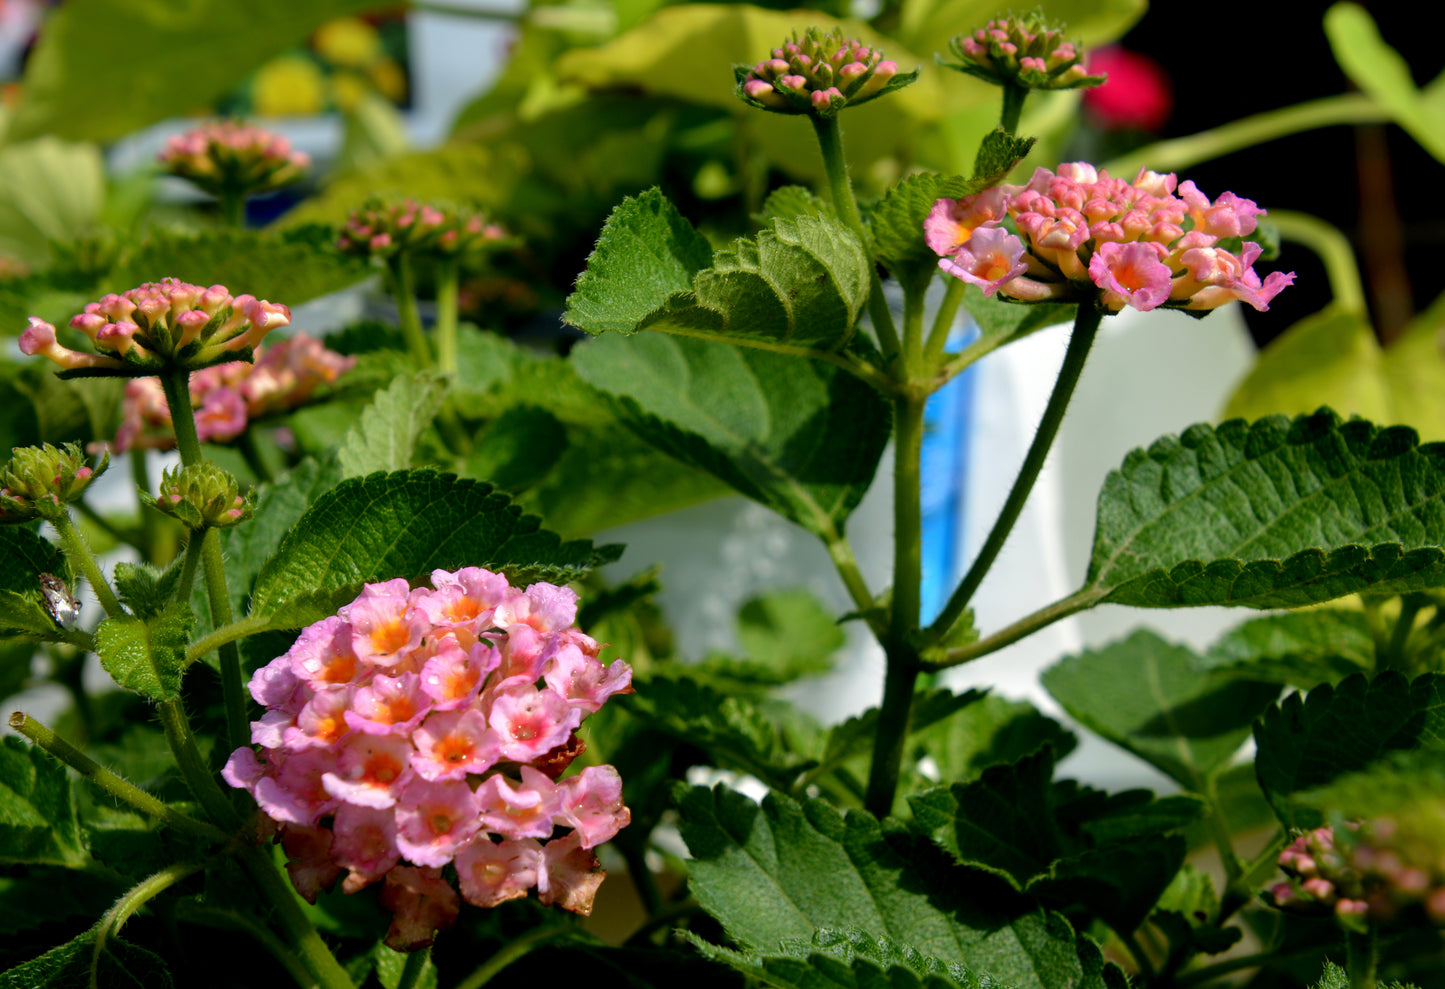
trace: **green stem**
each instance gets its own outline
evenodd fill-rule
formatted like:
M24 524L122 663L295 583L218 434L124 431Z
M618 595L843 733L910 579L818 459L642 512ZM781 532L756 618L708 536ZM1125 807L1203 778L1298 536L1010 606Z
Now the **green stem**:
M279 912L281 927L289 936L320 989L355 989L355 985L322 939L308 916L301 908L291 887L278 871L274 862L258 848L247 845L240 854L242 863L265 896Z
M888 654L883 697L881 704L867 790L864 801L865 809L880 820L892 813L901 770L914 691L920 670L915 651L905 648Z
M180 601L190 601L196 573L201 559L204 541L200 534L191 531L188 536L182 561L182 568L175 600Z
M139 523L141 538L143 543L142 552L146 561L154 564L162 560L160 549L161 516L141 506ZM138 489L147 493L151 493L146 453L144 449L132 448L129 454L133 480Z
M965 283L960 279L947 277L945 293L925 344L924 359L926 366L933 367L942 357L957 316L958 310L964 295Z
M232 229L239 230L244 230L246 226L245 215L246 194L244 188L235 186L229 186L221 190L220 200L225 224Z
M193 643L186 651L185 662L189 665L222 646L267 629L270 616L260 615L252 615L219 628Z
M1023 107L1029 92L1029 88L1009 83L1003 86L1002 108L999 127L1010 136L1017 133Z
M1228 885L1236 885L1244 872L1234 848L1231 830L1223 815L1216 780L1211 779L1196 782L1196 790L1203 793L1208 801L1207 818L1211 833L1225 870Z
M436 310L435 333L438 369L444 374L453 375L458 374L458 303L459 285L458 266L455 258L443 258L436 265Z
M849 176L843 150L841 129L836 118L824 118L810 114L820 148L835 208L840 218L856 235L866 251L871 241L863 224ZM899 353L899 341L882 287L876 264L870 260L870 283L869 312L884 356L890 359Z
M202 868L201 863L184 862L173 864L147 878L123 895L103 916L95 928L96 934L92 952L91 970L91 987L97 986L98 965L108 937L118 932L127 920L141 907L166 889Z
M433 367L431 351L422 328L415 295L409 257L404 252L394 255L388 266L391 278L394 299L397 306L400 326L409 351L422 368Z
M238 649L233 641L219 646L220 672L226 718L225 752L249 742L248 720L246 712L245 692ZM232 615L226 583L219 530L207 527L201 535L202 549L202 565L213 626L219 628L232 624Z
M1151 982L1157 977L1157 972L1150 957L1133 932L1120 932L1116 930L1115 934L1135 961L1137 968L1147 981Z
M1325 268L1334 304L1356 314L1366 316L1368 311L1358 263L1349 240L1339 229L1323 220L1308 214L1284 210L1270 210L1269 221L1277 228L1282 239L1307 247L1319 257Z
M203 462L203 457L194 419L194 412L189 389L189 372L184 370L162 372L158 376L165 394L183 466L191 466Z
M869 589L858 564L851 545L846 536L834 532L824 542L831 559L856 608L881 642L886 634L886 627L875 612L878 600Z
M537 927L522 935L510 939L483 964L473 971L456 989L479 989L506 968L548 940L571 930L569 926Z
M1377 929L1371 922L1366 932L1362 933L1351 930L1346 931L1347 968L1351 989L1375 989L1377 982Z
M935 643L945 635L962 614L1008 538L1030 494L1054 441L1102 320L1103 312L1092 305L1082 304L1079 308L1064 360L1057 380L1030 448L1001 512L973 564L937 619L926 633Z
M237 436L235 445L253 474L258 483L265 483L274 482L275 478L273 473L267 464L257 443L254 427L250 424Z
M1159 142L1137 149L1105 164L1111 174L1132 176L1143 166L1162 172L1183 170L1195 164L1295 133L1328 126L1388 122L1392 115L1372 98L1362 93L1351 93L1314 100L1243 118L1222 126L1190 136Z
M123 615L124 611L80 532L75 526L67 510L48 520L60 536L62 549L71 566L84 576L108 617L114 618Z
M925 671L933 672L970 662L1003 648L1057 621L1093 607L1107 595L1107 590L1091 587L1086 587L1071 595L1036 611L1001 630L967 645L932 653L925 653L923 659Z
M176 810L113 772L96 763L50 729L22 712L16 712L8 719L11 728L82 775L114 797L168 827L212 841L223 842L229 840L229 835L207 823L193 818Z
M1404 669L1406 645L1419 612L1430 603L1428 598L1420 594L1406 594L1401 599L1400 611L1390 638L1386 653L1377 659L1377 667L1381 669Z
M224 830L233 831L240 827L241 822L205 761L198 748L184 709L178 697L159 703L158 710L167 740L181 773L193 795L213 821Z
M395 989L415 989L426 968L430 955L430 947L425 949L409 952Z

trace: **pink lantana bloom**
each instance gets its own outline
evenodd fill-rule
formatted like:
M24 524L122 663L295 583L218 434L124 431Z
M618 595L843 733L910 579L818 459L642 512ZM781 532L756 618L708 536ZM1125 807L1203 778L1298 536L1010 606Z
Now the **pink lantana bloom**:
M1131 183L1085 162L1060 164L1057 173L1039 167L1026 185L1004 185L956 200L939 199L924 224L925 241L940 257L940 269L991 294L1022 302L1085 302L1115 313L1126 306L1145 311L1160 307L1207 310L1237 299L1263 311L1278 292L1293 282L1295 275L1275 272L1263 278L1252 267L1263 251L1250 237L1264 211L1251 201L1227 192L1211 202L1192 182L1142 169Z
M585 746L575 733L583 720L614 694L630 692L631 672L623 662L603 663L597 643L574 626L577 598L571 590L545 583L515 589L501 575L471 567L458 572L435 571L428 586L413 588L402 579L367 585L355 601L303 631L291 649L254 673L251 696L266 709L252 725L252 746L235 750L222 773L228 783L251 792L264 814L276 822L285 850L296 850L290 872L299 892L311 899L343 875L347 894L382 881L384 902L397 916L387 943L401 951L422 947L455 916L460 901L440 870L454 863L465 899L480 907L536 893L542 901L585 914L604 875L592 851L630 821L619 775L611 766L593 766L574 776L563 775Z

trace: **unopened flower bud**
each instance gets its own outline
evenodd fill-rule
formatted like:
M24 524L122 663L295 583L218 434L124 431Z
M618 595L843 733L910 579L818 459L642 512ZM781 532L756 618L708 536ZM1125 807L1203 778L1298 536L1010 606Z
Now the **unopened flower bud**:
M385 261L398 254L434 258L440 257L476 260L497 248L510 244L508 233L475 210L443 204L422 204L412 200L388 204L379 199L372 199L351 214L337 242L337 249L347 254Z
M156 497L142 491L141 501L155 510L175 518L192 530L232 527L250 519L254 509L252 501L241 494L235 477L210 462L203 462L163 473Z
M159 157L160 164L170 173L190 181L217 198L228 193L251 196L276 190L298 181L310 164L309 155L293 150L286 139L262 128L233 121L206 123L185 134L171 137Z
M1098 86L1104 82L1105 76L1088 76L1082 66L1083 54L1074 44L1063 39L1063 26L1048 23L1039 9L1024 17L1012 16L993 20L970 35L960 35L950 41L949 48L954 60L939 59L940 64L1000 86L1013 86L1031 90L1056 90Z
M0 523L6 524L27 522L36 519L55 519L66 513L66 504L79 500L87 486L108 467L108 453L92 468L79 444L70 443L60 450L50 444L15 449L8 464L0 474Z
M750 105L775 112L831 118L845 107L857 105L907 85L916 79L918 70L900 77L897 64L883 59L881 53L854 39L845 38L839 29L823 36L814 27L804 36L773 50L772 57L753 66L735 66L737 96Z

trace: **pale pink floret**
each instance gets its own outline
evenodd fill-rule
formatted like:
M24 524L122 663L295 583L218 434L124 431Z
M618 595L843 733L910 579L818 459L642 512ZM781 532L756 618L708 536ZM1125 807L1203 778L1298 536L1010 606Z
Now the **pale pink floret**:
M413 673L404 673L398 676L375 675L367 685L356 690L351 706L344 714L346 724L353 729L370 734L391 734L408 737L431 708L429 698L420 690L420 677Z
M924 222L925 240L930 249L942 257L950 256L966 243L978 228L998 223L1007 213L1009 197L1002 187L994 187L983 192L957 200L939 199Z
M431 700L433 710L449 710L473 704L488 674L497 669L501 662L501 655L489 641L481 640L464 650L451 635L438 638L433 654L424 662L420 672L421 689Z
M588 712L596 712L612 694L631 692L631 668L618 659L608 668L595 658L587 655L578 647L568 644L559 649L549 660L544 672L544 680L552 690L569 701L572 705Z
M217 388L206 393L204 400L194 411L195 423L199 439L204 442L232 440L245 430L247 424L246 405L240 394L229 388Z
M296 677L317 684L339 685L353 683L360 674L360 664L351 643L352 627L338 616L332 616L305 628L284 658L289 664L290 670Z
M249 682L249 691L257 703L267 708L282 708L296 713L312 695L302 679L296 676L287 657L283 656L272 661L255 672ZM298 698L298 693L303 691L305 695Z
M520 767L522 782L515 783L499 773L485 779L475 793L481 822L487 830L507 838L547 838L553 833L553 817L559 812L561 796L557 786L547 776L527 764Z
M570 705L567 700L551 690L539 690L517 678L505 685L493 696L488 714L489 722L501 740L501 757L509 761L530 762L564 743L581 722L583 711Z
M498 647L500 661L497 674L499 681L519 677L532 683L541 678L543 669L555 646L550 637L545 636L528 625L517 624L511 626Z
M1172 271L1162 262L1168 251L1163 246L1153 242L1136 242L1125 244L1107 243L1100 245L1089 265L1089 273L1093 281L1104 293L1102 302L1106 308L1116 312L1126 305L1141 311L1149 311L1168 300L1172 284Z
M252 743L268 749L279 749L285 746L286 732L296 728L296 715L279 709L267 711L260 720L250 722Z
M332 752L324 749L311 749L298 753L289 753L272 768L270 774L261 778L251 791L259 806L273 820L310 827L316 825L323 816L335 810L339 802L327 792L322 781L323 775L334 768L335 761Z
M981 288L986 296L991 296L1005 283L1026 273L1029 267L1023 259L1025 249L1021 239L1001 228L987 227L976 230L966 245L959 249L953 257L940 259L939 267L945 272Z
M296 717L295 727L286 730L283 735L285 747L291 751L320 747L330 747L350 730L347 721L352 695L351 689L343 686L323 689L315 692Z
M119 359L74 351L57 344L54 325L34 317L29 317L29 327L22 333L19 343L21 351L28 356L40 355L46 357L66 370L89 367L105 367L116 368L125 366Z
M403 792L396 808L398 848L406 859L419 865L440 867L450 862L458 850L480 830L477 801L467 783L459 781L433 782L414 777Z
M333 821L335 837L332 850L337 865L348 870L349 874L343 882L343 891L352 893L381 878L400 861L400 851L397 845L395 814L391 810L344 803L336 810Z
M363 807L388 808L394 806L398 794L414 775L411 765L412 745L404 738L353 733L342 740L338 748L335 771L322 775L323 786L329 794L347 803Z
M500 741L479 710L464 710L432 713L412 735L416 748L409 758L418 775L427 780L464 779L470 774L481 774L496 763L500 753Z
M613 766L604 765L587 767L579 774L561 781L558 785L560 793L559 819L572 828L580 837L581 847L589 849L609 840L623 827L630 823L630 811L623 804L621 776Z
M493 907L507 901L524 897L536 883L543 845L532 839L506 840L496 844L482 834L458 852L455 862L463 898L478 907Z
M338 615L352 625L352 646L358 658L377 666L389 667L398 664L406 653L417 647L430 625L425 615L408 607L411 588L403 578L365 586L361 594L355 601L341 609Z
M557 904L568 910L585 916L590 915L595 894L606 875L592 850L581 848L579 835L575 832L562 838L548 842L544 847L537 883L540 901L544 904Z
M578 595L569 588L544 582L531 584L522 594L514 594L497 607L494 617L497 626L504 628L517 624L525 624L540 632L545 633L559 631L573 624L576 617Z

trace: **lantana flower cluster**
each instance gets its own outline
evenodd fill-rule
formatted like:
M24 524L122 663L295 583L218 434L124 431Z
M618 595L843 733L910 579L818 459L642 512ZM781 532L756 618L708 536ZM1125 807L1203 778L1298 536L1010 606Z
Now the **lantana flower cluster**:
M1117 312L1126 306L1143 311L1161 307L1208 310L1238 299L1261 311L1296 276L1275 271L1262 280L1253 267L1263 248L1246 238L1258 228L1257 217L1266 211L1228 191L1212 202L1190 180L1178 185L1175 175L1142 170L1132 183L1114 176L1083 162L1062 164L1057 173L1039 167L1027 185L1001 185L961 199L939 199L925 222L925 237L944 271L985 291L1028 302L1096 300L1105 311Z
M66 512L66 505L80 499L85 489L108 468L109 456L104 454L93 468L78 444L71 443L60 449L49 444L13 449L10 460L0 472L0 524L24 523L38 518L53 519Z
M97 352L93 354L68 349L57 342L54 325L32 316L19 344L25 355L43 355L65 370L89 370L93 373L140 376L151 375L170 367L198 368L219 362L227 354L257 347L269 332L290 322L290 308L246 295L232 296L224 285L196 286L169 277L87 304L83 312L71 318L69 325L89 337Z
M1391 819L1382 818L1360 824L1350 823L1338 828L1324 826L1300 835L1279 855L1278 864L1288 878L1266 890L1269 898L1279 908L1309 914L1334 914L1346 927L1363 928L1367 922L1384 923L1419 909L1431 924L1445 928L1445 860L1436 841L1415 841Z
M630 692L631 670L620 660L604 667L597 643L574 626L577 596L567 588L540 582L518 591L503 576L475 567L454 572L433 571L430 587L411 588L403 578L367 585L355 601L304 630L291 650L254 674L249 690L267 713L251 727L255 745L235 750L222 774L231 785L248 789L269 819L279 823L293 884L310 900L345 872L342 887L348 894L384 880L383 901L396 915L387 943L403 951L423 946L456 915L460 902L440 871L454 864L463 899L488 908L537 890L540 900L585 915L604 876L593 850L629 822L617 770L604 764L558 779L584 747L575 732L613 693Z
M218 197L232 192L247 195L261 194L287 186L300 179L312 161L306 153L294 150L287 138L256 126L228 120L206 123L183 134L170 137L158 158L159 164L171 173L192 182L203 190Z
M1062 28L1048 23L1038 11L1024 17L1011 17L992 20L971 34L954 37L950 42L950 50L956 61L942 61L945 66L998 85L1013 85L1036 90L1070 89L1100 85L1105 76L1089 76L1083 64L1083 52L1072 42L1065 40Z
M801 39L797 37L772 51L770 57L752 67L736 66L735 71L739 97L751 105L770 111L793 114L812 113L822 117L831 117L845 107L858 105L911 82L918 72L900 77L898 63L883 58L882 53L858 40L845 37L839 29L825 36L812 28Z
M290 410L307 402L321 384L333 384L356 364L356 358L333 352L312 336L302 333L255 350L254 364L238 361L207 367L190 375L189 386L199 439L204 442L226 442L241 434L252 420L267 414ZM172 421L162 386L156 377L129 380L124 393L122 421L112 445L119 453L133 448L168 449L176 445Z
M490 221L481 213L465 208L427 204L410 199L395 204L372 200L350 214L337 242L338 249L345 253L369 258L385 260L399 254L460 258L480 255L508 238L508 232L500 225Z

